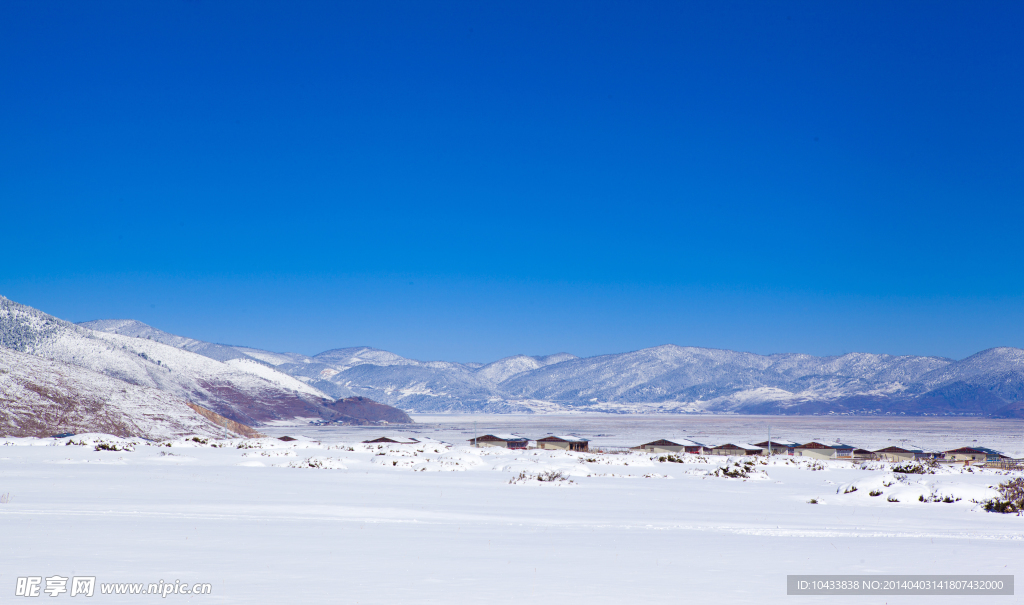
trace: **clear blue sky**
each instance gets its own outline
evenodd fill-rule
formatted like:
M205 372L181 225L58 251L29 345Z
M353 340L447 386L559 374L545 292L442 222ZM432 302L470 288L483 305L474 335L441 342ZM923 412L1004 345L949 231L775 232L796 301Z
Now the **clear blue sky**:
M990 346L1024 346L1024 3L1018 2L314 2L59 2L6 0L0 11L0 294L70 320L136 318L166 330L202 339L312 354L336 346L371 345L416 358L487 361L515 353L592 355L670 343L754 351L829 354L859 351L963 357Z

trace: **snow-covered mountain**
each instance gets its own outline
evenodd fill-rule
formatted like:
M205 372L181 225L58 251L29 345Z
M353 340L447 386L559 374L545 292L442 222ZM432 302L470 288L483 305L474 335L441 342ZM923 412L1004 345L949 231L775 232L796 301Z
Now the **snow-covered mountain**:
M150 439L162 439L188 435L211 437L237 437L191 408L185 400L159 390L130 384L74 365L0 348L0 435L44 437L61 433L84 433L99 432L125 437L142 437Z
M903 392L923 374L946 366L951 360L941 358L880 355L855 353L837 357L816 357L807 355L785 354L764 356L733 351L665 345L627 353L572 360L513 377L503 382L502 387L510 396L568 402L573 405L602 404L658 404L659 409L687 411L738 411L749 405L769 403L786 407L812 400L832 400L855 394L895 394Z
M311 357L294 353L278 353L184 339L192 350L228 358L230 363L259 361L336 398L361 396L415 412L533 412L552 411L789 413L863 413L1024 415L1024 350L998 347L957 362L948 358L857 353L824 357L796 354L759 355L726 350L666 345L631 352L582 358L565 353L535 357L516 355L486 364L414 360L368 346L334 349ZM130 329L141 338L181 339L135 322Z
M27 306L0 297L0 347L78 366L134 385L152 388L201 405L233 420L249 425L298 417L321 418L323 404L332 399L305 382L275 369L269 365L244 356L220 361L205 354L218 354L219 349L201 346L202 354L187 350L197 342L185 339L160 342L172 336L158 331L148 332L135 322L121 323L120 328L134 331L139 337L91 329L64 321Z
M96 331L111 333L159 342L173 347L202 355L222 362L237 359L255 359L250 357L233 347L200 341L167 333L135 320L98 320L77 324L83 327Z

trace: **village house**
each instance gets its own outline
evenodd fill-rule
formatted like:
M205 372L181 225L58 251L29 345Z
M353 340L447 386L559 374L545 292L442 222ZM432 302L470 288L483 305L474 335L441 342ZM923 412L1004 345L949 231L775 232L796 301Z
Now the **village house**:
M419 440L411 437L389 437L386 436L375 439L361 442L365 444L380 443L404 444L411 445L420 444Z
M925 450L921 448L910 446L903 447L897 446L890 446L885 448L879 449L874 451L879 459L894 462L898 462L914 460L926 460L944 457L944 454Z
M696 454L703 454L707 453L709 448L700 443L685 439L677 439L671 440L662 439L638 446L633 449L658 453L680 452Z
M965 462L969 464L976 463L982 463L990 461L995 462L1008 457L992 449L981 447L972 447L968 446L952 450L945 451L944 456L945 460L955 462Z
M526 449L530 439L512 434L487 434L469 440L470 444L479 447L502 447L510 449Z
M539 449L557 449L575 451L588 451L589 439L572 436L550 436L535 440Z
M711 455L734 456L740 456L759 455L763 452L762 448L751 444L741 443L727 443L711 448Z
M923 449L910 446L905 447L895 446L890 446L873 451L881 461L898 462L909 461L927 457Z
M789 455L791 456L795 454L795 448L801 444L783 439L771 439L771 455ZM762 454L768 454L769 440L752 445L762 448Z
M840 444L824 444L817 442L809 442L795 448L795 455L808 457L816 459L853 459L854 446Z
M869 450L861 448L856 448L853 452L853 459L877 459L878 457L875 453Z

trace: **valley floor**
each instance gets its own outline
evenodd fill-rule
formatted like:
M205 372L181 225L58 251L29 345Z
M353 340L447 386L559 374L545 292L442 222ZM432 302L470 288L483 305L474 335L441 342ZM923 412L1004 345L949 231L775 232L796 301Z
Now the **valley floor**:
M830 603L835 597L786 597L786 574L1024 574L1024 517L984 513L976 502L995 494L990 487L1008 479L1006 473L945 468L928 475L895 475L887 465L800 461L783 458L751 465L747 480L708 475L723 466L743 470L742 459L686 456L680 464L646 454L598 454L455 447L431 441L415 446L259 439L202 443L183 440L161 445L94 435L62 439L0 439L0 532L5 550L0 562L0 594L13 597L18 576L96 576L95 602L153 601L156 596L101 595L100 585L112 583L211 583L211 595L168 595L168 600L219 603L467 603L567 599L575 603L704 602L733 603ZM936 597L849 597L850 602L932 603ZM946 596L942 603L978 603L978 597ZM1012 602L1015 597L988 597L981 602Z

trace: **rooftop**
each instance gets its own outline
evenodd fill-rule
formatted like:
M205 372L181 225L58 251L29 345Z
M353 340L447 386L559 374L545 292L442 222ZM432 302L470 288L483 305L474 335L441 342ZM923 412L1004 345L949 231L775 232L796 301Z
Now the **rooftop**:
M589 439L573 436L563 436L553 435L536 440L539 441L552 441L575 442L589 442Z
M481 440L485 440L489 441L493 440L508 441L528 441L528 438L512 434L485 434L469 440L467 441Z
M706 447L702 444L688 439L674 439L670 440L666 439L660 439L655 441L643 444L639 447L650 446L656 446L660 445L665 446L674 446L697 447Z

